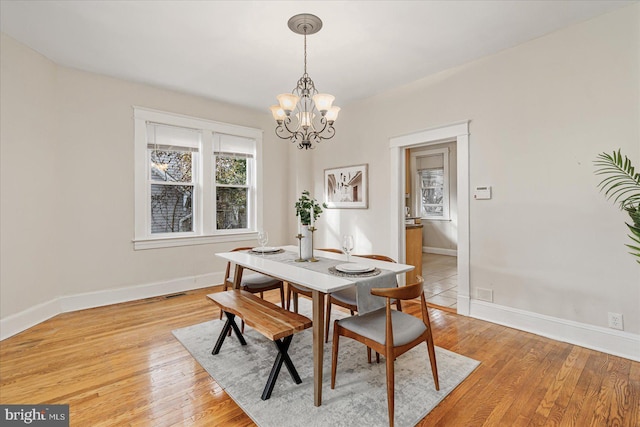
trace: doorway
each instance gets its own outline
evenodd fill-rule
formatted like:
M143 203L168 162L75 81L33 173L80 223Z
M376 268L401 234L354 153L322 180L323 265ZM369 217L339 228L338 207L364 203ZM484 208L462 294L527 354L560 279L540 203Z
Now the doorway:
M424 295L429 306L450 312L457 312L457 226L458 220L457 197L457 158L456 141L452 140L436 144L427 144L404 149L407 174L405 184L406 205L420 221L422 272L424 279ZM408 245L407 252L417 245ZM407 261L412 258L407 254Z
M457 313L465 315L469 315L470 292L469 287L469 134L468 130L469 122L463 122L418 132L390 139L391 206L391 251L396 254L396 258L402 261L406 260L405 247L404 219L405 191L406 163L405 150L417 147L427 146L454 140L457 153L457 184L458 232L457 263Z

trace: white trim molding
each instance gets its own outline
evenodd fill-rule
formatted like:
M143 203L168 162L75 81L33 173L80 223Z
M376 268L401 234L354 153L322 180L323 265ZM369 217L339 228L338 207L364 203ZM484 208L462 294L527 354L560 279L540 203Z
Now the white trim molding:
M249 240L248 233L256 233L262 226L263 181L262 176L262 130L248 127L187 116L180 114L133 106L134 132L134 239L134 250L216 243L237 240ZM149 143L148 126L151 122L168 128L175 127L198 132L199 137L193 139L185 138L172 139L170 144L195 150L192 163L193 180L184 184L193 187L192 208L191 216L193 223L192 229L187 232L160 233L154 234L151 228L151 184L156 182L151 180L149 169ZM248 214L246 229L218 230L215 221L216 207L214 175L214 154L225 144L234 152L239 151L250 154L253 159L252 167L248 167L248 181L245 186L248 190L247 210Z
M553 317L536 313L477 300L470 300L470 317L483 320L543 336L552 339L584 347L605 353L614 355L640 362L640 335ZM460 295L457 302L460 303Z
M458 314L469 315L470 273L469 199L470 195L469 184L469 120L439 127L390 138L389 142L390 156L390 187L391 191L390 202L390 222L391 226L390 235L390 252L394 258L402 262L406 259L405 248L404 197L405 193L404 188L406 166L405 161L404 150L415 147L419 147L446 142L455 142L457 154L457 187L458 231L457 255L458 259L458 299L457 310Z
M62 313L115 304L198 289L222 284L224 277L224 272L216 272L207 274L185 277L161 282L151 283L122 288L78 294L56 298L0 320L0 341L10 337Z
M133 240L134 248L136 250L152 249L172 247L208 244L257 240L257 231L249 231L245 232L239 232L232 234L221 234L213 236L200 236L164 238L153 238L137 240Z

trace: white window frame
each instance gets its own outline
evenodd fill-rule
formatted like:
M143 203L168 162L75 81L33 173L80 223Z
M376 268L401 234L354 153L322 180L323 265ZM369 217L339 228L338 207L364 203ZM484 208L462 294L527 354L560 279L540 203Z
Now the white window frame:
M429 149L416 151L411 153L411 170L415 171L414 176L414 186L415 190L413 196L413 208L416 215L420 215L422 219L426 220L441 221L450 221L450 188L449 165L449 148L443 148L441 149ZM444 180L443 191L443 216L422 216L422 181L421 176L417 169L417 158L430 156L443 155L443 176Z
M249 240L256 240L258 231L262 226L262 130L183 115L134 106L134 121L135 209L134 250ZM195 184L193 199L194 218L193 231L186 233L169 233L151 234L150 197L147 126L148 122L170 125L201 130L201 142L196 162L193 171ZM215 182L214 167L214 140L219 133L255 140L255 151L253 155L256 173L250 173L247 217L248 225L247 229L216 230Z

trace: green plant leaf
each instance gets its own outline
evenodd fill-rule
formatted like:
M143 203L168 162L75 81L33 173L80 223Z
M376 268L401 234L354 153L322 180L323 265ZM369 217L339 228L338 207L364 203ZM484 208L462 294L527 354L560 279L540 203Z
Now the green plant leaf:
M640 244L640 229L637 218L640 214L640 173L636 173L634 167L629 159L621 154L621 150L613 152L611 155L607 153L600 153L594 163L597 168L595 174L606 176L599 182L598 186L608 200L612 200L619 205L619 209L628 211L635 225L626 223L632 234L627 236L634 242ZM624 244L635 252L628 252L634 256L640 258L640 251L640 247L630 244ZM636 260L640 264L640 259Z
M599 182L598 186L604 193L608 200L612 199L615 203L619 203L620 209L640 204L640 173L636 173L631 161L618 150L611 155L607 153L602 153L597 156L597 160L594 162L597 168L596 175L606 175L606 177Z

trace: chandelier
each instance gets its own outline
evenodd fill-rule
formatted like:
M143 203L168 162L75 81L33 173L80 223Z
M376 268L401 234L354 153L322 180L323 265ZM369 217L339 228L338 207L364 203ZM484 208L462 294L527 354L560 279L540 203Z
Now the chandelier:
M322 21L317 16L310 14L298 14L289 19L288 27L295 33L304 35L304 73L291 93L280 94L276 97L280 105L274 105L270 108L277 125L275 132L277 136L297 144L299 149L313 149L312 143L318 143L323 140L332 138L335 134L333 124L337 117L340 108L332 105L335 97L329 94L318 93L312 80L307 73L307 44L306 39L307 35L316 34L322 27Z

